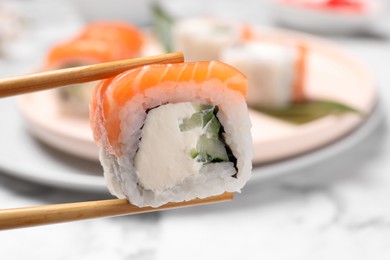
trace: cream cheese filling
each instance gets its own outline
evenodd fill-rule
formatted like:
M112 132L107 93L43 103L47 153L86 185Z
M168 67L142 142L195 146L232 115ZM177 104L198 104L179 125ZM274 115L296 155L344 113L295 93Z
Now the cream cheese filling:
M145 189L161 192L174 186L182 182L188 177L199 173L202 163L195 160L190 156L190 152L196 145L200 135L202 134L202 128L199 126L187 131L180 131L180 123L185 119L197 112L191 102L182 102L184 103L169 104L163 105L149 111L142 129L142 136L134 163L140 185Z

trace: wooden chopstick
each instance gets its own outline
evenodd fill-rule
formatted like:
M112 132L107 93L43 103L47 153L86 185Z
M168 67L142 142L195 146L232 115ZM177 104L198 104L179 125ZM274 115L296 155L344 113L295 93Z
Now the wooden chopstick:
M70 68L31 74L0 79L0 98L10 96L48 89L71 84L80 83L103 79L113 76L130 69L140 66L161 63L177 63L184 62L184 58L182 53L169 53L167 54L117 61Z
M20 208L8 209L0 210L0 230L27 227L65 222L88 219L102 217L136 214L163 210L212 203L234 200L233 199L233 193L225 193L221 195L209 197L204 199L195 199L190 201L171 203L166 204L157 208L147 207L140 208L131 204L125 199L117 199L96 201L60 204Z

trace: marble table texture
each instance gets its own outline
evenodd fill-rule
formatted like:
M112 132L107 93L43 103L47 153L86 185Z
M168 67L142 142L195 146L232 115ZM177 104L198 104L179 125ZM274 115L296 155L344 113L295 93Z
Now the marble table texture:
M0 232L0 259L200 259L287 259L291 260L328 259L358 260L363 259L390 259L390 144L388 124L390 105L390 39L379 35L369 34L353 37L330 37L357 56L370 67L377 80L380 91L380 103L385 117L371 135L348 150L313 165L273 178L251 181L241 194L237 194L233 202L195 207L140 215L98 219ZM27 182L0 173L0 208L5 208L111 198L109 194L97 194L66 191ZM2 75L26 69L23 65L6 66L6 61L0 61ZM24 4L35 4L45 10L51 10L47 5L55 8L59 1L32 1ZM45 23L36 26L47 26L47 31L38 37L50 38L50 26ZM69 34L77 25L76 19L69 19ZM67 6L59 11L73 13L73 9ZM261 168L254 168L253 174L262 174ZM30 60L37 59L35 54Z

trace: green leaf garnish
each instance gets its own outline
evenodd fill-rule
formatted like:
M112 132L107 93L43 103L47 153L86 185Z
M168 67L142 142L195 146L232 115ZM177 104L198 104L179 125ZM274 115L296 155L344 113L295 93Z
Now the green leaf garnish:
M154 4L152 8L153 20L153 24L154 30L156 33L158 37L163 44L166 51L167 52L171 52L173 48L172 47L172 38L171 31L174 23L174 19L158 4Z
M309 101L297 103L293 103L289 106L284 108L278 109L252 108L260 112L268 115L291 123L298 124L298 125L308 123L328 115L339 115L349 113L354 113L363 116L364 114L360 111L356 109L351 107L334 101L322 100L309 100Z

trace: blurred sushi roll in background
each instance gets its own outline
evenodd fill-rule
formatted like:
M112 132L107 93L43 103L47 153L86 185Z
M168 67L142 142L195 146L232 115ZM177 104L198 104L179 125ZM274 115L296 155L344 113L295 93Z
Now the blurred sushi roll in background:
M117 22L96 22L88 25L83 29L78 38L80 39L99 40L112 44L118 44L122 47L116 47L120 57L118 59L125 57L130 58L135 57L141 55L142 47L144 43L142 32L136 27L132 25L127 23ZM115 49L115 45L113 46Z
M199 17L195 18L185 19L176 22L172 29L172 43L174 51L179 51L183 53L187 61L197 61L216 60L218 59L222 48L232 45L239 42L241 37L241 31L239 26L233 23L229 23L217 18L207 17Z
M137 57L141 55L143 44L143 35L137 28L129 24L114 22L98 22L87 25L78 35L71 39L57 44L48 52L43 70L58 69L107 62ZM55 91L60 109L65 113L82 117L87 118L89 114L89 103L92 96L92 91L98 82L87 82L89 83L76 84L64 87L54 90Z
M110 192L120 198L127 198L133 205L158 207L168 202L176 202L217 195L227 192L239 192L250 177L252 166L252 150L251 125L245 100L247 81L245 75L229 65L215 61L199 62L146 66L131 70L101 82L96 89L92 100L90 120L95 140L100 148L100 160L104 169L104 173Z
M256 108L279 108L286 107L293 102L299 102L304 101L304 81L306 66L306 48L303 46L298 46L294 44L284 44L258 40L254 41L246 41L234 46L223 49L220 57L221 61L225 62L237 68L247 75L248 79L248 92L247 101L249 106Z
M226 23L223 19L207 17L190 18L175 22L172 31L172 42L173 50L183 52L187 61L220 60L237 68L247 75L249 80L247 101L249 106L256 108L279 108L286 107L292 103L304 101L304 85L306 65L306 48L295 42L286 42L277 38L273 39L263 35L260 29L246 24L236 23Z

